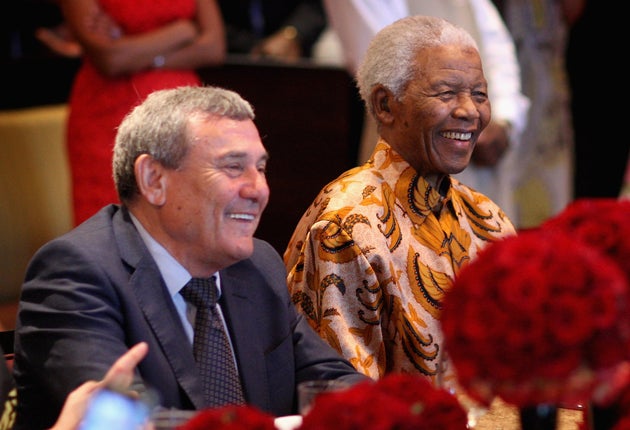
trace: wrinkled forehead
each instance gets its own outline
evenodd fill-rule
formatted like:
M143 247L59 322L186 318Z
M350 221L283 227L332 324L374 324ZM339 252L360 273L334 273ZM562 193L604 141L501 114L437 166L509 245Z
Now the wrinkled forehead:
M190 119L189 125L189 140L193 154L197 148L202 151L222 152L229 151L235 151L249 154L255 157L266 151L264 147L257 128L253 120L249 119L234 119L224 116L208 115Z
M427 46L419 48L416 52L416 60L428 64L435 61L463 61L476 61L481 62L480 52L475 47L466 45L456 44L441 44L439 45Z
M439 71L457 71L474 74L481 74L483 77L483 71L481 59L479 52L473 47L458 45L443 45L439 46L426 47L418 50L415 58L417 78L430 76Z

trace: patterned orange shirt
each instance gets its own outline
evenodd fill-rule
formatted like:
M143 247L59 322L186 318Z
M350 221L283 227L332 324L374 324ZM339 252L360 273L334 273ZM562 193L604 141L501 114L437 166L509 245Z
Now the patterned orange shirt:
M417 372L426 376L435 383L446 382L454 377L444 353L444 340L439 323L442 301L458 272L487 244L515 233L514 226L499 207L487 197L448 177L441 182L442 194L434 188L381 138L368 163L346 172L322 189L297 226L283 257L288 271L288 284L293 301L317 332L360 371L377 379L390 372Z

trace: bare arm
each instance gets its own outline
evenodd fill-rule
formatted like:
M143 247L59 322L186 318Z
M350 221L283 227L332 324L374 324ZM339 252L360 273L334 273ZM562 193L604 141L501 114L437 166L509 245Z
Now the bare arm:
M227 47L224 24L220 10L216 0L197 0L197 24L198 31L197 35L192 42L176 50L169 52L160 54L165 56L165 66L171 68L198 68L204 66L215 65L223 63L226 55Z
M195 68L205 64L221 63L224 59L225 45L221 16L214 0L198 0L198 16L196 21L186 20L178 20L158 29L137 35L124 35L113 20L100 9L97 0L62 0L61 5L66 20L72 32L83 48L85 53L105 76L117 76L134 72L154 66L154 59L160 56L164 58L166 67L179 68Z

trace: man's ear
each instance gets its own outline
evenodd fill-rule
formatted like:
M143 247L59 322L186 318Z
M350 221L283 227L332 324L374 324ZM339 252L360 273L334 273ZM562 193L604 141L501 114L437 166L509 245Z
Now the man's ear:
M166 200L166 179L164 175L164 166L148 154L142 154L135 161L134 166L136 179L140 193L149 203L158 206L162 206Z
M393 94L389 90L382 86L376 86L371 94L371 102L374 113L374 115L381 124L390 124L393 119L392 110L392 105L394 102Z
M386 112L390 112L388 98L389 97L385 96L380 99L379 105L381 110Z

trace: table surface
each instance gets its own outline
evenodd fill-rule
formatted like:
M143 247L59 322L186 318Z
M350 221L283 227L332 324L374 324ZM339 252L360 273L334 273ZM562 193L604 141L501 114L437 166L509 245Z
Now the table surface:
M477 430L521 430L517 408L516 408L497 399L486 414L480 417L478 422L474 429ZM557 430L578 430L584 418L583 410L574 409L559 409L558 416Z

